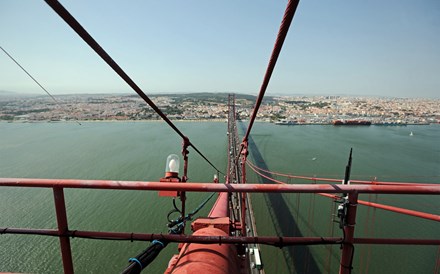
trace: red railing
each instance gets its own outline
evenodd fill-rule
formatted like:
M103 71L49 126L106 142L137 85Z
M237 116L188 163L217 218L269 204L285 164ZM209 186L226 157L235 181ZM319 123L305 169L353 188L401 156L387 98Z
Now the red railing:
M53 188L58 229L0 228L0 234L27 234L53 236L59 237L60 241L62 260L65 273L73 273L73 265L69 237L100 239L141 241L159 239L165 239L171 242L206 243L252 243L267 244L279 246L292 245L344 244L343 252L341 256L341 265L346 266L350 265L353 244L392 244L415 245L440 245L440 239L404 239L382 238L353 238L353 232L356 215L355 208L358 203L357 196L362 193L440 195L440 185L413 185L409 186L381 185L347 185L325 184L300 185L294 184L285 185L275 184L229 184L197 183L175 183L153 182L125 181L81 180L47 179L0 178L0 187L20 187ZM205 236L171 235L118 232L105 232L69 230L63 188L113 189L118 190L140 190L157 191L161 190L202 192L277 193L348 193L349 205L347 215L347 221L348 225L344 227L345 233L345 238L325 237L263 237ZM340 273L348 273L350 269L341 269Z

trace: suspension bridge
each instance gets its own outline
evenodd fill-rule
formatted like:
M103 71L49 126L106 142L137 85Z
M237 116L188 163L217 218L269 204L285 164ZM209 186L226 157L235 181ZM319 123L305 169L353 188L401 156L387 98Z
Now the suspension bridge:
M128 181L7 178L0 178L0 187L41 188L52 188L57 224L57 229L45 229L10 227L0 227L0 234L35 235L58 237L59 241L64 273L74 273L74 263L70 242L71 238L82 238L99 240L130 241L151 241L149 247L130 259L127 267L121 273L139 273L151 263L168 244L174 242L179 243L178 254L172 257L165 273L209 272L213 273L264 273L260 245L270 245L288 249L287 256L293 257L295 272L314 272L319 271L306 248L301 252L292 252L291 246L332 245L341 246L339 273L352 273L355 245L429 245L440 246L440 239L396 238L355 238L357 207L361 205L439 222L440 215L410 210L358 199L360 194L440 195L440 185L396 182L362 181L350 180L351 154L346 168L345 178L339 180L333 179L301 176L271 171L265 165L261 166L248 160L249 152L256 158L262 158L250 134L281 49L296 10L299 1L289 1L283 18L275 44L248 126L244 131L243 138L239 139L237 116L235 100L232 94L228 99L228 125L227 130L228 146L225 152L228 156L227 170L223 172L212 163L168 117L163 113L90 35L72 15L57 0L46 0L47 4L167 123L182 140L183 175L179 177L177 163L170 158L169 169L159 181L148 182ZM172 197L174 209L168 216L169 233L139 233L78 230L69 226L66 211L64 189L98 189L158 191L161 196ZM334 209L342 236L335 237L332 232L330 236L303 237L295 225L298 217L288 212L280 193L291 195L302 193L310 193L333 199L338 209ZM293 236L280 229L278 235L260 236L257 232L250 193L264 193L267 200L283 210L279 212L272 212L272 218L291 226L298 232ZM216 171L217 175L212 182L188 182L189 149L193 149ZM186 206L186 192L218 193L217 198L208 215L204 217L195 218L201 208L205 206L214 195L208 196L197 208L189 212ZM298 179L314 182L310 184L291 184L275 179L275 175L293 179ZM249 182L247 176L248 168L263 178L263 184ZM434 272L438 273L440 269L440 248L434 266ZM299 264L306 256L311 263L303 267ZM187 225L191 222L192 234L187 234ZM220 174L224 176L225 182L221 182ZM180 199L180 206L175 202Z

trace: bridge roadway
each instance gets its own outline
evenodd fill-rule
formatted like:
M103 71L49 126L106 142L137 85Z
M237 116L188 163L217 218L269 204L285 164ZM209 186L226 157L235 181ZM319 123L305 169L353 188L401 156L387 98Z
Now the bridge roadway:
M228 172L226 176L227 183L234 184L241 184L246 183L243 177L242 164L242 160L240 153L240 141L237 128L237 116L235 108L235 95L229 95L228 100L228 129L227 133L228 139ZM239 229L235 230L236 236L249 236L254 237L258 236L252 206L251 198L250 194L246 194L232 193L230 197L230 206L231 218L234 223L240 223L241 226L245 226L244 233ZM249 264L250 273L255 274L265 274L261 258L261 250L259 244L248 244L246 248L246 258ZM245 220L244 224L241 224L241 220ZM243 211L246 215L242 218ZM245 206L245 210L241 210L243 206Z

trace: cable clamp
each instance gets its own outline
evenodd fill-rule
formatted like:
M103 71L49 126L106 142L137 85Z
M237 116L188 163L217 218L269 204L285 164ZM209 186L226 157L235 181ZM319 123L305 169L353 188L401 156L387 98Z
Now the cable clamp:
M343 268L351 270L354 268L351 266L346 266L342 264L340 264Z
M129 258L128 262L129 261L130 262L134 262L138 264L141 268L142 270L143 268L143 266L140 261L136 258Z
M163 249L165 247L164 243L160 242L162 241L157 240L153 240L151 243L154 245L155 244L160 244L162 247Z
M282 248L284 247L283 238L281 237L279 237L279 243L276 243L275 246L281 249Z

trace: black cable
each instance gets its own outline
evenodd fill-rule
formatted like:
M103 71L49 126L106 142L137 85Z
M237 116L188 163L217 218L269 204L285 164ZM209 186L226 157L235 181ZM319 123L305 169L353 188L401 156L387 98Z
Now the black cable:
M130 274L139 273L155 259L161 251L163 249L168 245L168 241L162 240L163 241L154 240L150 246L140 254L134 258L129 259L130 265L121 273L126 274ZM170 234L181 234L184 228L184 224L187 220L191 220L194 215L197 214L216 193L213 193L203 201L198 207L188 214L182 220L182 215L175 221L171 221L169 217L172 213L177 212L181 212L177 207L174 198L173 203L174 209L169 212L167 217L169 222L168 226Z
M48 92L33 76L11 56L5 49L0 46L0 49L17 65L36 83L40 88L48 94L57 105L61 108L63 108L57 99ZM80 125L82 124L76 119L76 122Z
M169 119L154 103L142 90L125 72L109 55L97 42L82 26L57 0L44 0L67 24L90 46L112 69L155 111L183 140L188 139ZM208 162L216 171L220 172L192 143L190 144L200 156Z
M167 217L169 222L168 225L170 234L181 234L183 231L184 225L188 220L192 220L193 216L197 214L207 203L216 193L214 192L209 196L197 207L191 212L187 214L183 219L181 215L178 219L174 220L170 220L169 216L177 210L178 211L177 207L176 207L173 199L173 203L175 207L175 209L169 212Z
M168 223L168 227L171 227L175 225L179 222L180 222L181 216L181 212L179 210L173 209L172 210L168 212L167 217ZM179 217L175 220L173 220L172 221L171 216L174 213L180 213Z
M351 273L352 272L353 266L352 267L354 257L355 247L353 244L350 244L352 248L351 258L350 258L349 273Z
M150 246L140 254L134 258L129 259L130 264L120 273L126 274L130 274L139 273L155 259L161 251L161 250L165 248L169 242L165 240L157 241L159 240L153 240ZM181 212L177 207L174 198L173 203L174 208L168 213L167 218L169 222L168 226L170 234L181 234L183 231L184 225L187 220L191 220L194 215L198 213L209 200L213 197L215 193L212 193L209 197L204 200L198 207L188 214L183 219L181 215L176 221L170 220L170 214L177 212ZM130 240L133 240L132 235Z
M181 211L177 206L175 200L175 198L173 198L173 206L176 211L181 213Z
M214 193L213 193L209 196L195 209L186 216L187 220L191 220L193 216L199 212L207 203L216 193L215 191Z
M216 168L202 153L191 143L190 142L190 146L205 160L219 173L223 175L225 175L225 174Z
M167 246L168 242L169 241L163 241L154 240L149 247L137 256L134 258L130 258L129 260L130 264L120 273L126 274L130 274L139 273L153 261L163 249Z

